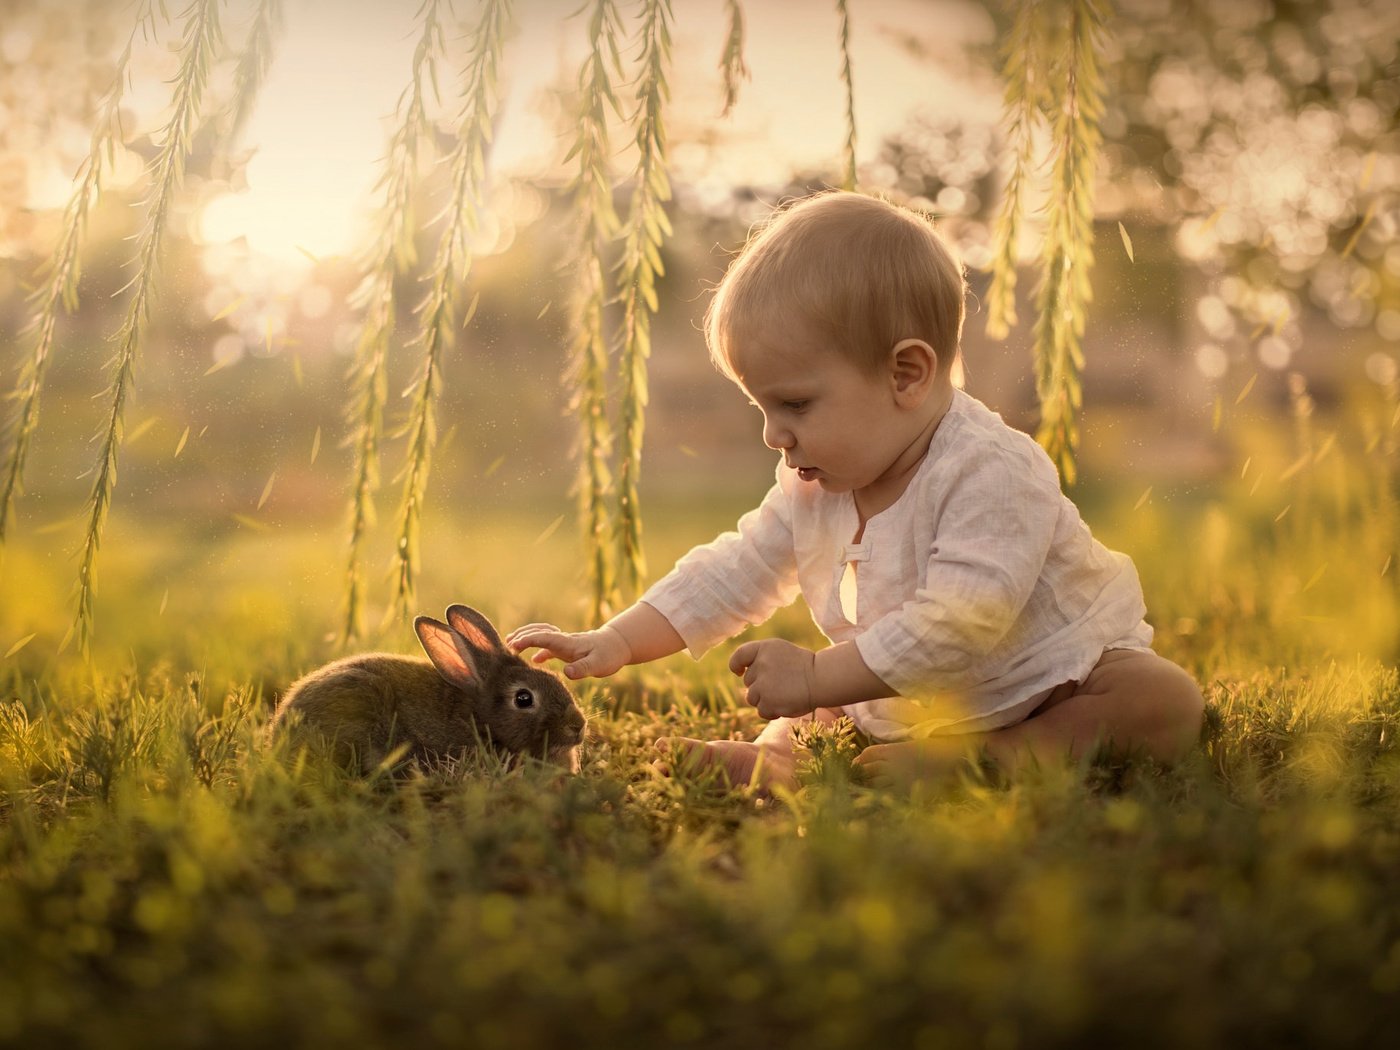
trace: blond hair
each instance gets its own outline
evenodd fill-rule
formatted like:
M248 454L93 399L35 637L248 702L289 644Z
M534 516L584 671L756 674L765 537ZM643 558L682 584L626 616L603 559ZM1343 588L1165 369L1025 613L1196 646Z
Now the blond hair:
M712 359L723 374L734 377L733 359L736 349L771 350L783 332L796 330L820 339L868 373L882 368L895 344L910 337L925 341L937 352L940 372L947 375L959 353L966 284L961 266L926 217L883 200L850 192L832 191L802 199L778 211L752 235L717 287L706 315L706 339Z

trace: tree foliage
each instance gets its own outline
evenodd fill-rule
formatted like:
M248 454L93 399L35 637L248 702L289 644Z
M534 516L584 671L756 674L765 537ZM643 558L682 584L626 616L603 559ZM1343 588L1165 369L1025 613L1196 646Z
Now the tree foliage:
M1074 480L1096 222L1118 220L1127 252L1140 225L1171 225L1180 255L1209 276L1211 302L1199 312L1218 353L1233 363L1289 357L1302 342L1298 314L1315 304L1340 325L1400 333L1400 261L1396 241L1400 15L1351 0L1269 5L1173 5L1137 0L1034 0L990 8L999 30L1007 175L989 251L988 332L1004 336L1017 323L1018 270L1038 270L1030 328L1042 440L1069 484ZM578 418L576 490L592 617L601 618L643 586L641 476L653 320L671 225L672 178L667 137L672 11L668 0L592 0L575 16L586 21L588 44L575 82L578 122L569 144L573 299L567 393ZM467 240L487 195L486 166L505 47L504 4L489 0L472 7L477 33L462 79L463 114L454 133L443 134L444 205L426 220L414 211L435 134L438 66L449 50L455 12L445 0L422 0L417 12L418 42L386 152L374 236L358 263L357 335L346 415L352 455L342 640L360 635L369 601L362 563L378 493L391 358L400 343L421 355L398 435L406 446L389 603L401 615L414 604L443 354L459 339L471 261ZM167 121L141 148L150 156L145 225L139 233L88 507L78 590L79 636L89 638L98 547L115 489L117 462L149 305L159 286L159 252L185 169L203 145L228 151L244 127L270 70L283 0L258 0L237 43L220 51L216 0L195 0L186 11ZM131 76L131 44L120 55L35 299L9 427L0 504L0 543L11 529L46 372L60 342L59 316L74 307L88 219L103 198L114 151L127 144L119 119ZM874 163L857 169L851 11L837 0L837 72L844 90L845 138L832 144L833 165L812 182L902 193L979 221L996 193L990 168L998 147L963 125L929 124L883 144ZM731 113L746 77L744 5L726 0L719 29L720 111ZM411 331L396 332L405 309L396 285L416 276L427 284ZM205 98L209 66L217 60L233 65L233 89L223 100ZM166 23L148 3L137 11L132 41ZM438 246L420 270L415 239Z

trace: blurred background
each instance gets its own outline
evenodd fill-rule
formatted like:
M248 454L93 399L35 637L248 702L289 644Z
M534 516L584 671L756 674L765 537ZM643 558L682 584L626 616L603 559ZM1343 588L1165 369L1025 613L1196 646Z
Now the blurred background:
M1080 480L1072 494L1098 533L1139 562L1162 639L1186 652L1207 629L1209 586L1183 592L1179 561L1153 559L1157 544L1191 545L1205 574L1288 538L1301 560L1283 593L1256 579L1254 604L1291 594L1299 630L1344 649L1395 659L1396 366L1400 363L1400 12L1388 3L1119 0L1109 20L1093 293L1087 328ZM137 372L108 543L119 554L104 568L98 629L122 647L159 651L163 635L239 617L272 638L334 623L350 492L346 376L360 321L349 299L375 231L376 184L414 48L416 0L288 0L261 101L231 154L206 127L197 138L161 264L154 314ZM474 239L468 291L481 305L447 357L425 531L425 607L472 599L510 618L546 614L573 621L583 606L571 489L575 432L566 377L573 234L567 154L586 29L573 1L521 0L503 63L504 101L490 157L489 219ZM668 137L674 194L654 342L642 494L653 578L680 552L727 526L771 484L774 455L761 444L759 414L710 366L699 329L708 294L750 226L782 199L838 184L845 125L835 5L747 2L746 80L732 113L722 118L723 3L689 0L676 5ZM1010 21L1002 5L954 0L851 0L850 11L859 186L931 212L967 264L972 292L964 343L968 390L1020 428L1035 430L1031 360L1032 270L1022 272L1019 329L991 342L980 306L1005 168L999 51ZM91 226L76 314L63 317L15 528L0 569L0 651L21 636L62 637L111 359L147 181L177 62L178 29L162 22L154 36L137 34L113 172ZM39 281L136 9L100 0L0 0L0 378L9 392L32 343L28 291ZM433 113L443 143L453 133L472 5L459 1ZM253 5L225 5L226 59L211 72L209 113L230 97L234 63ZM385 446L380 532L392 526L402 442ZM391 365L390 429L401 414L415 356L397 349ZM622 124L613 133L618 206L625 211L632 157ZM448 173L423 165L419 216L436 215ZM403 332L425 288L410 275L399 290ZM390 556L382 534L367 549L373 571ZM1040 230L1030 221L1021 251L1032 266ZM432 258L433 229L422 233L420 257Z

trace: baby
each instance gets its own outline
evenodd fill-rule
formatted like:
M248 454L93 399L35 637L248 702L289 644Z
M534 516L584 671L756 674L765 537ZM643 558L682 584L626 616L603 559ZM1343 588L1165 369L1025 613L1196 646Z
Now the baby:
M984 754L1010 773L1027 760L1045 763L1084 755L1103 745L1170 763L1197 740L1204 706L1199 688L1181 668L1154 653L1139 580L1130 560L1093 540L1042 448L954 384L966 294L961 268L929 223L911 211L859 194L834 191L806 199L777 213L730 266L709 307L706 334L712 358L762 412L764 443L782 456L771 491L732 531L688 553L633 605L597 629L571 634L547 623L522 626L506 639L515 651L538 648L534 661L561 658L568 678L599 677L686 649L696 657L801 596L830 645L815 652L780 639L750 641L735 648L729 664L767 725L754 742L671 739L657 743L700 764L719 762L730 781L771 786L793 784L792 722L848 716L872 742L857 759L874 782L895 785L941 776L974 754Z

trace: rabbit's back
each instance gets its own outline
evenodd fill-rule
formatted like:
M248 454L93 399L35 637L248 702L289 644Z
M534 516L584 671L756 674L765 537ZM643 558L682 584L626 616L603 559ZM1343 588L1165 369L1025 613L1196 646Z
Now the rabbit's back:
M332 759L343 766L357 765L364 771L373 770L396 745L407 742L413 752L424 748L415 731L413 713L424 697L439 694L442 682L428 660L394 654L374 653L343 658L315 670L292 684L280 703L268 729L274 734L287 733L294 746L329 746Z

